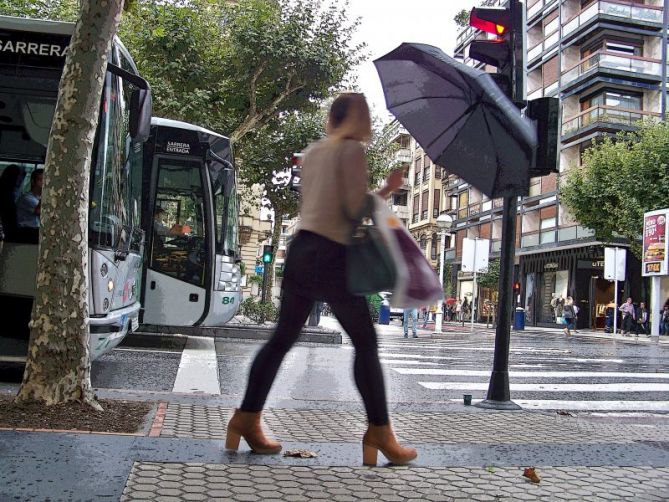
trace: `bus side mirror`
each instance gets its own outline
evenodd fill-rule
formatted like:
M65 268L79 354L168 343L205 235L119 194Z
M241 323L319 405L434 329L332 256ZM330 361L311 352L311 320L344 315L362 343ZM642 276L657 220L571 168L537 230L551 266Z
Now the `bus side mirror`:
M130 103L129 131L132 139L141 142L145 142L149 137L150 133L152 110L152 97L150 88L146 89L135 89L132 93Z

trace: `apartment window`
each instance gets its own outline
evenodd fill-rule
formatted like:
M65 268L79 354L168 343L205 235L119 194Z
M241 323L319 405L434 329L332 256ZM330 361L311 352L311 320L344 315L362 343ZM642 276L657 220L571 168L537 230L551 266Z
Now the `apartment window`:
M435 165L434 167L435 171L435 175L434 173L435 179L441 179L442 177L442 167Z
M421 167L419 159L416 159L415 162L414 167L415 177L414 181L414 185L418 185L420 184L421 176Z
M428 168L430 165L430 160L428 156L426 155L424 156L423 157L423 168Z
M429 193L427 190L422 193L421 210L421 219L424 220L428 219L428 209L429 197Z
M413 209L412 213L413 217L412 219L413 223L417 223L418 222L419 212L419 195L415 195L413 199Z
M400 194L393 194L392 199L394 205L402 206L406 206L408 197L407 192Z
M428 182L430 178L431 170L429 166L427 166L424 168L423 175L423 182Z
M554 228L556 224L556 220L555 216L550 218L546 218L541 220L540 225L540 229L542 230Z
M558 63L559 61L557 55L549 60L542 66L542 70L543 86L547 87L556 82L557 82L559 75L559 67Z
M456 195L451 195L450 200L450 209L453 210L457 209L458 205L458 196Z
M438 245L439 241L438 237L436 233L432 233L431 246L431 259L433 260L437 260L438 254Z
M420 247L423 251L426 250L427 246L427 240L425 235L422 235L420 238L419 243Z
M440 208L440 190L434 190L433 197L433 218L437 218L439 216Z
M458 219L466 218L468 215L468 204L469 202L468 191L464 191L459 194L458 199Z
M592 96L581 102L581 109L583 110L597 106L609 106L637 110L642 110L642 95L632 93L626 94L610 91L605 91L605 92Z

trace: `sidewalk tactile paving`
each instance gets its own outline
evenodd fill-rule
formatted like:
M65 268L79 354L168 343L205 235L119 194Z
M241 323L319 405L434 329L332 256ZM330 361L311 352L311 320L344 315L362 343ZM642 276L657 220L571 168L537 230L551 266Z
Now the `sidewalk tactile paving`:
M410 466L374 468L360 467L294 467L246 466L219 464L150 463L135 462L125 487L121 501L148 500L160 500L167 495L182 500L243 501L277 500L282 501L313 500L368 500L395 501L418 500L441 501L464 500L478 501L497 500L626 500L661 501L669 499L669 468L636 467L632 468L606 467L598 469L576 466L555 468L550 466L536 467L542 481L536 485L522 477L523 467L487 468L414 468ZM187 483L186 474L194 467L202 468L204 472L204 484L197 486ZM259 473L263 479L263 484L255 483ZM624 481L624 490L619 486L618 481ZM343 480L355 481L345 484ZM148 475L157 472L158 476Z
M521 444L548 443L553 444L612 443L628 443L636 441L669 441L669 425L646 427L633 424L602 424L574 417L565 417L553 414L528 411L515 412L488 412L484 413L464 412L401 412L391 414L392 425L400 440L414 443L447 444ZM267 433L279 440L310 443L325 442L354 443L360 442L367 425L364 412L320 410L269 409L263 413L264 427ZM167 408L159 437L197 438L202 439L225 439L227 423L234 409L220 406L170 403Z

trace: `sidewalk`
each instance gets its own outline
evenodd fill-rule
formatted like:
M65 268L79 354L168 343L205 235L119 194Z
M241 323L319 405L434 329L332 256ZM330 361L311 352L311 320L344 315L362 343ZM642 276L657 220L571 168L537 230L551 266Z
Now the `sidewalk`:
M400 501L407 500L667 500L669 496L669 421L664 416L634 417L634 421L527 411L500 412L462 406L451 411L413 412L392 412L393 426L400 440L419 449L419 457L411 466L385 467L381 454L379 468L361 466L361 438L367 424L358 404L334 403L320 409L267 409L264 415L266 431L283 442L284 450L307 449L318 455L309 459L251 454L243 441L239 453L224 450L225 426L233 408L226 404L209 404L205 396L195 403L190 395L173 394L160 404L142 436L51 432L0 431L0 500L145 500L168 501L197 500L243 501L362 500ZM522 476L525 467L535 467L542 481L535 485ZM125 396L117 390L115 398L143 398L136 393Z

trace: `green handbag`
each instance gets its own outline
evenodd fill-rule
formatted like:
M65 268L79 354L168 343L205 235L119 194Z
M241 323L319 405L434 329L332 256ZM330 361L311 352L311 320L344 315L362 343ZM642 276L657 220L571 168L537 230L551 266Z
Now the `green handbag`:
M346 250L346 264L347 284L349 292L358 296L363 296L393 289L396 281L396 269L379 228L374 224L363 224L363 219L369 219L374 223L372 210L374 201L372 197L368 198L363 217L353 231L351 241Z

